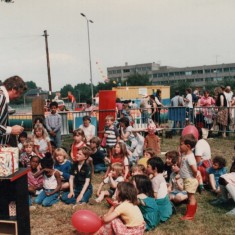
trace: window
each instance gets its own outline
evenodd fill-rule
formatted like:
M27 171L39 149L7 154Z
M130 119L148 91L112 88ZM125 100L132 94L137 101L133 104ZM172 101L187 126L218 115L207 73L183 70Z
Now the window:
M205 72L206 73L211 73L211 70L210 69L206 69Z
M192 71L187 71L186 70L185 75L192 75Z
M124 74L125 73L129 73L130 71L130 69L123 69Z
M229 72L229 68L224 68L224 72Z

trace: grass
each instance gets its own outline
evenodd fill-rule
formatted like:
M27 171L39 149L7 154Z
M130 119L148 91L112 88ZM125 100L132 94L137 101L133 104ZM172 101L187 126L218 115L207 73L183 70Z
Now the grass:
M235 234L235 217L225 215L225 213L233 208L235 204L233 202L223 207L215 207L210 205L209 203L214 197L211 193L206 191L201 195L196 193L198 204L198 208L195 219L192 221L181 221L180 217L184 214L186 207L185 203L177 207L177 214L172 216L166 223L160 225L153 231L144 233L147 235L151 235L155 234L162 235L172 235L176 234L185 235L183 234L192 235L196 234L213 235L221 234L226 235ZM61 201L58 204L50 208L44 208L38 205L36 210L30 212L31 232L32 235L50 235L54 234L63 235L68 235L77 234L75 229L71 226L71 216L76 210L70 205L64 205ZM212 157L217 155L224 156L227 160L228 169L231 165L232 158L234 154L234 140L216 138L208 140L212 150ZM179 137L175 137L172 139L164 139L161 147L161 151L164 152L171 150L177 150L179 142ZM100 215L106 213L108 209L106 202L103 202L99 205L93 205L95 206L87 205L79 206L79 209L88 209L93 211ZM97 174L92 180L94 188L95 193L101 180L102 174ZM68 147L72 138L64 138L64 146Z

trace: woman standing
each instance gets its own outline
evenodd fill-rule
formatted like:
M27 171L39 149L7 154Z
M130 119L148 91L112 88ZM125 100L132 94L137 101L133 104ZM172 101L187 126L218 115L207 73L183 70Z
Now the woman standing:
M202 109L204 119L205 127L209 127L207 128L210 129L212 125L213 121L212 118L214 109L212 108L208 108L214 106L215 102L215 100L209 95L209 91L207 90L205 91L204 91L203 95L199 101L199 106L202 107L206 107Z
M225 138L226 138L226 128L228 124L228 114L227 101L225 96L221 88L222 87L216 87L214 91L216 99L216 106L218 107L217 122L220 126L220 130L222 131L222 137Z

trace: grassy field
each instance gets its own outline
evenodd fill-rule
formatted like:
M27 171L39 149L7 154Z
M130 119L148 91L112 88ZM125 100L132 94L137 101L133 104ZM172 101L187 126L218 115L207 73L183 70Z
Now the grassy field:
M216 197L206 190L202 195L198 194L196 195L198 203L198 209L194 221L181 221L179 218L184 214L186 207L185 203L177 207L177 212L170 220L163 224L161 224L153 231L144 233L147 235L151 235L156 234L161 235L176 234L185 235L183 234L192 235L196 234L213 235L221 234L226 235L235 234L235 217L225 215L225 213L234 207L235 203L232 202L225 207L215 207L210 205L208 202ZM44 208L38 205L36 210L31 211L31 235L50 235L54 234L61 235L68 235L77 234L75 229L71 226L71 217L74 212L79 209L88 209L93 211L100 215L105 213L108 209L108 205L104 202L99 205L93 205L95 206L88 205L78 206L78 209L73 209L71 205L65 205L60 202L58 204L50 208ZM217 155L224 156L227 160L227 167L231 167L231 162L234 155L234 138L228 139L223 139L216 138L207 140L211 146L213 157ZM175 137L172 139L164 139L161 147L161 151L164 152L177 149L179 142L179 137ZM100 182L102 175L100 174L94 177L92 181L94 188L95 193ZM64 146L68 146L70 139L64 139Z

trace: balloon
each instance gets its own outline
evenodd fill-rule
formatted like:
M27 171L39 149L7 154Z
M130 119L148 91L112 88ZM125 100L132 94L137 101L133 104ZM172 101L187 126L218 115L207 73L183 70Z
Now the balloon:
M94 233L99 230L99 229L102 225L102 222L100 218L93 212L89 210L77 210L72 216L72 225L76 228L78 232L85 233Z
M196 127L192 125L189 125L185 127L182 132L182 136L184 136L188 134L193 134L194 137L198 140L199 135L198 131Z

